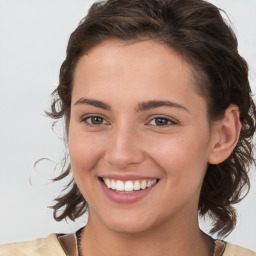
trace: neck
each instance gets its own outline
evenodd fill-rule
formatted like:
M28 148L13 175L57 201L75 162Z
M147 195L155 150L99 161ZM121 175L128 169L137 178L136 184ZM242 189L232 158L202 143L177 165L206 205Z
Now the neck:
M178 255L183 256L199 255L206 256L212 256L212 240L200 230L197 219L191 223L191 220L180 222L176 220L169 223L164 222L164 225L159 225L149 230L138 233L124 233L116 232L102 225L97 225L93 219L89 217L87 225L82 233L81 246L84 256L131 256L129 255L138 256L144 255L151 256L167 255L170 256Z

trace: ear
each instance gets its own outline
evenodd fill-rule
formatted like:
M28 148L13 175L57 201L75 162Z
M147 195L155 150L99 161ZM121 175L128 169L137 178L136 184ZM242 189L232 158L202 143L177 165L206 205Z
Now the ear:
M226 160L230 155L237 144L239 138L241 127L241 123L239 117L239 111L238 107L234 105L230 105L225 112L225 116L214 124L212 147L209 156L208 162L211 164L218 164Z

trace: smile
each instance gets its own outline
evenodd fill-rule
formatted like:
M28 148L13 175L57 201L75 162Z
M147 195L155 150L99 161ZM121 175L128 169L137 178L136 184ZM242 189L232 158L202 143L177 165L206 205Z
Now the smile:
M114 179L102 178L103 183L110 189L115 191L123 193L127 193L135 191L144 190L153 186L153 185L157 183L158 179L142 180L130 180L126 181L116 180Z

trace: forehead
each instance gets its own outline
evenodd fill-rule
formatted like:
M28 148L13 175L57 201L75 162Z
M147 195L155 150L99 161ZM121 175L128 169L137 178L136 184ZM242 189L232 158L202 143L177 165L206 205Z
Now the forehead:
M82 56L77 65L74 76L74 84L72 98L77 98L82 96L93 97L96 95L109 98L113 95L120 95L125 94L137 98L141 101L144 101L143 97L148 97L148 101L158 97L168 101L170 96L176 97L177 100L184 101L188 94L197 93L194 77L191 66L172 49L167 45L151 40L132 42L112 40L107 40L91 49L88 53ZM106 95L106 90L110 94ZM133 94L135 90L138 94Z
M165 44L151 40L137 41L129 41L107 40L92 48L84 55L79 60L75 70L74 78L74 82L83 77L97 74L97 77L104 74L107 69L109 73L112 70L116 76L118 72L133 72L133 75L140 73L146 76L149 75L147 71L154 71L152 75L167 75L170 79L174 78L178 78L178 76L182 76L182 80L187 79L191 85L195 84L194 76L192 72L193 68L171 48Z

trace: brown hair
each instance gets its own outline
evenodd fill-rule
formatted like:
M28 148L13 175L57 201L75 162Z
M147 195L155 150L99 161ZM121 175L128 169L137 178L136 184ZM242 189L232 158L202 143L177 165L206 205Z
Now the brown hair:
M248 168L254 161L252 154L252 137L254 133L256 112L254 103L251 97L251 91L248 79L248 69L246 61L239 55L237 47L237 40L232 30L224 21L218 8L204 0L109 0L93 4L87 15L71 35L68 44L66 57L60 69L59 84L52 96L53 100L51 110L48 114L51 118L58 119L64 117L66 121L66 131L69 124L73 76L78 60L93 47L108 39L131 40L153 39L165 44L172 48L192 66L200 93L205 97L208 103L209 120L215 120L223 116L227 107L233 104L239 107L242 126L239 140L234 150L227 160L217 165L209 165L205 177L201 192L199 204L199 215L204 216L208 213L213 221L213 227L210 232L225 236L234 229L236 222L236 212L232 205L239 202L249 189L250 185L248 174ZM54 211L54 218L59 221L67 217L74 221L86 211L87 204L74 181L70 181L64 194L55 199L57 203L52 207ZM63 173L53 180L60 180L68 176L71 171L71 164L67 161L63 168Z

